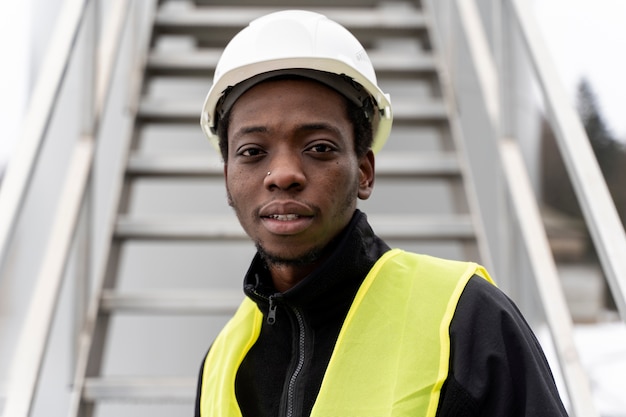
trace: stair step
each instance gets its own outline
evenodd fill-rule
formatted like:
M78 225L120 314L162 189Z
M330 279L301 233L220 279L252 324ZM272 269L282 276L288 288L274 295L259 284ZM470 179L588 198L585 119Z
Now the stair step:
M198 154L156 156L133 154L129 160L128 171L129 176L152 177L190 177L223 178L223 166L221 160L216 156L212 157ZM460 170L456 154L452 152L438 153L403 153L390 151L376 156L376 177L430 178L436 178L460 175Z
M199 124L200 120L201 102L196 100L189 101L160 99L144 99L140 105L138 116L139 120L144 123L177 124ZM415 124L443 123L447 122L447 110L442 101L436 101L424 102L416 99L404 98L392 98L394 113L394 123Z
M177 76L212 77L222 51L221 49L211 49L207 48L196 52L174 53L157 52L150 55L147 65L150 74L160 76ZM405 54L376 50L371 50L368 54L375 68L379 79L391 75L395 76L406 75L420 76L436 74L436 62L432 55Z
M174 155L158 156L134 154L130 157L128 164L127 172L129 176L150 177L208 177L223 178L223 164L219 158L206 155L191 154L185 155Z
M416 239L427 240L470 240L475 238L474 228L471 219L469 215L447 215L443 216L431 215L426 216L404 215L387 215L369 214L368 219L373 228L380 237L386 240L412 240Z
M369 6L375 6L379 4L381 0L343 0L339 1L335 0L272 0L271 5L278 7L296 7L310 9L313 5L318 7L322 6L327 7L331 6L335 7L358 6L362 7ZM231 5L233 0L223 0L223 2L215 0L194 0L194 4L216 5L220 4L227 5ZM238 0L237 4L241 6L258 6L260 0Z
M229 241L246 240L247 237L236 219L232 216L186 216L182 218L147 218L137 219L124 216L119 216L116 227L115 237L119 239L158 240L196 240Z
M151 403L192 403L196 394L197 381L193 378L177 377L107 377L105 378L88 378L85 383L85 388L83 396L84 400L93 402L97 401Z
M183 218L147 218L137 219L122 215L117 222L115 235L117 239L156 240L247 240L248 238L234 216L187 216ZM384 239L429 240L451 240L456 239L465 240L474 239L475 235L471 219L468 215L424 216L398 215L369 215L370 222L379 236Z
M275 7L248 7L201 6L197 7L175 9L161 8L157 13L154 31L158 34L181 34L190 35L202 40L206 40L214 44L224 44L252 20L268 13L282 9ZM323 14L348 28L362 43L378 39L382 36L416 36L423 35L427 28L426 20L422 12L418 9L404 10L400 13L394 10L371 8L318 8L309 8Z
M392 151L386 151L376 156L376 177L428 178L456 177L461 175L459 163L456 153L452 152L430 152L412 153Z
M153 290L141 292L120 292L109 290L104 291L102 296L101 305L103 311L111 312L150 314L230 314L234 313L244 297L240 290L235 291L196 289L183 290L177 289L169 289L167 290Z

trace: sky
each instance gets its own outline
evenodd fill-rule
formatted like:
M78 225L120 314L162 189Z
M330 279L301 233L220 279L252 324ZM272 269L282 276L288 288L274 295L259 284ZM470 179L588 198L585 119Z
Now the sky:
M626 96L626 0L533 0L533 8L556 67L572 100L575 99L576 86L582 77L587 77L598 98L601 112L615 138L626 143L626 112L624 103ZM15 65L0 66L0 127L0 167L8 159L21 130L20 121L28 103L24 93L28 90L27 69L21 68L19 64L27 65L28 49L29 1L12 2L0 0L0 52L3 62L10 62Z
M562 77L566 88L574 100L577 83L584 77L588 79L599 101L600 110L615 138L626 143L626 0L534 0L533 5L538 23L543 33L547 46L553 57L553 61Z

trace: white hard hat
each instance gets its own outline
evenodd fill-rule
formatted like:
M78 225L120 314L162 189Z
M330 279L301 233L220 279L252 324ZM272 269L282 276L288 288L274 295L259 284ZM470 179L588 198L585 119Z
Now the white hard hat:
M378 86L374 69L363 47L355 37L344 27L320 14L308 11L289 10L269 14L253 21L233 38L224 50L216 68L212 86L205 100L201 115L201 126L208 138L217 146L218 142L216 122L247 89L264 80L283 74L303 76L314 79L335 89L360 106L367 106L373 99L373 140L372 149L376 152L380 150L388 138L391 129L392 117L390 98Z

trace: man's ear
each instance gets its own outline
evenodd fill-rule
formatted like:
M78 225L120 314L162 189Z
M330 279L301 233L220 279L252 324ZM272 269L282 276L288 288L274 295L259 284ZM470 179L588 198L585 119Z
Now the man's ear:
M362 200L366 200L370 197L373 190L375 175L375 157L373 152L370 148L365 155L360 158L359 163L359 177L360 175L358 194L358 198Z

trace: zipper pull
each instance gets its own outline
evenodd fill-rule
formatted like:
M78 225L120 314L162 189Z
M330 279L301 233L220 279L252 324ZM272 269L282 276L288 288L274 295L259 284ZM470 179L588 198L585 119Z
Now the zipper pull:
M268 325L272 325L275 323L276 319L276 309L277 307L275 302L275 298L273 295L269 297L269 309L267 319L267 323Z

